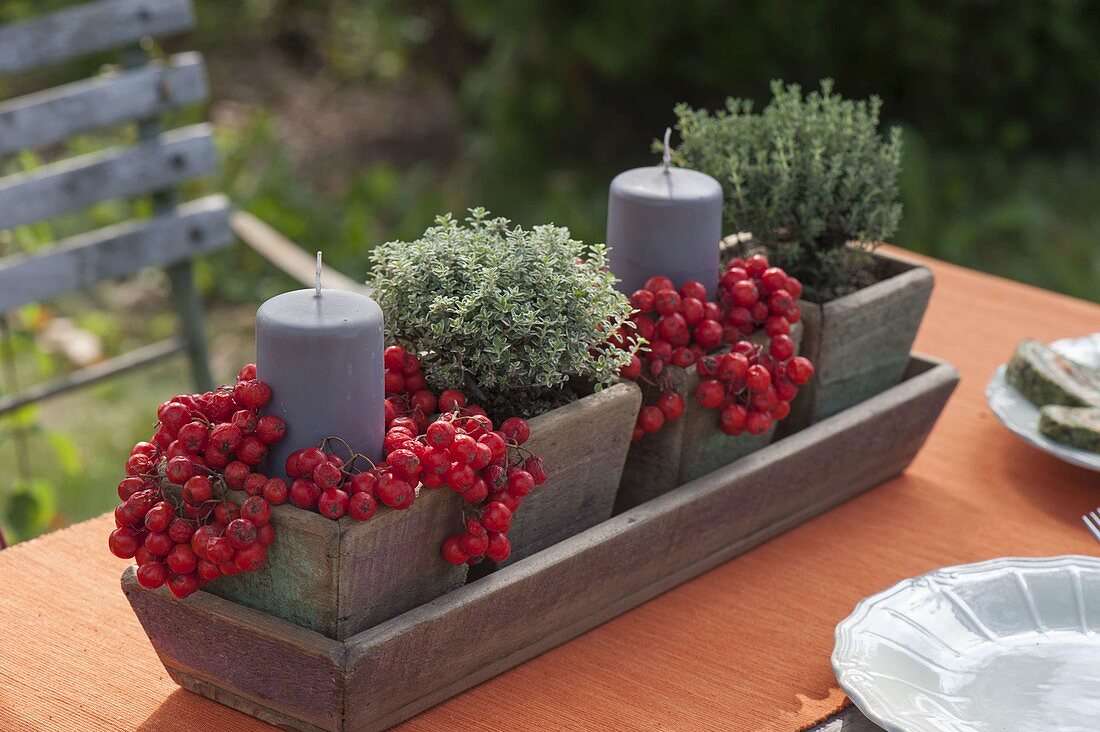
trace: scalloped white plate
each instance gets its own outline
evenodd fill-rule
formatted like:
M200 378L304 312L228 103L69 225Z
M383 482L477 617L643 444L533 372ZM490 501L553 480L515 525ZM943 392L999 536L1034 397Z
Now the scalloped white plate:
M1001 365L997 369L986 388L985 393L991 409L1004 425L1026 442L1069 463L1100 471L1100 454L1055 441L1040 433L1038 429L1039 409L1008 383L1005 377L1005 366ZM1059 340L1049 344L1053 350L1080 363L1100 367L1100 332L1085 337Z
M837 680L853 702L871 721L892 732L1007 732L1012 730L1074 732L1100 730L1100 559L1081 556L1044 558L1006 558L942 569L902 582L859 603L853 613L838 625L832 663Z

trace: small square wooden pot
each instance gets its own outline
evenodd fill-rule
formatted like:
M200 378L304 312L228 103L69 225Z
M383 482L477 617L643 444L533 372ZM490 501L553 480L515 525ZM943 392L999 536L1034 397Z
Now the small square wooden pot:
M686 408L679 419L666 422L659 431L646 435L631 445L616 501L615 512L620 513L670 491L679 486L729 464L770 444L776 432L776 425L763 435L744 434L737 436L725 435L719 428L719 411L701 406L693 395L701 380L693 366L688 369L667 366L671 389L681 396ZM653 403L663 390L643 383L642 391L644 403ZM796 324L791 333L798 354L802 333L801 324ZM767 335L757 334L751 339L762 344L767 342Z
M285 504L273 508L271 522L277 534L262 570L219 578L203 589L229 600L274 615L339 641L445 594L465 583L467 566L455 567L442 559L440 549L444 540L462 527L462 498L451 490L422 490L410 509L398 511L380 505L378 513L365 523L345 517L337 521ZM248 497L242 492L230 492L238 503Z
M633 382L621 382L530 420L531 435L524 447L543 459L549 479L526 496L513 517L508 535L513 551L504 566L531 555L610 518L641 399L640 389Z
M853 406L901 382L909 359L909 355L935 283L929 268L878 251L874 255L886 276L873 285L823 304L800 300L804 330L801 350L814 364L815 376L801 391L792 404L792 413L780 428L780 434L789 434Z

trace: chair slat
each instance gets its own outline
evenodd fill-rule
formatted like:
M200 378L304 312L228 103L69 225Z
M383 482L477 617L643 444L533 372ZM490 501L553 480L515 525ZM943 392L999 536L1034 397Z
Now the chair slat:
M100 0L0 28L0 75L24 71L100 51L122 47L148 36L164 36L188 30L194 26L195 18L191 0Z
M138 348L116 357L92 365L52 381L30 387L21 393L0 397L0 415L13 411L27 405L80 388L170 357L183 351L182 338L175 336L152 344Z
M229 202L223 195L213 195L183 204L168 213L148 219L130 221L64 240L44 252L31 255L13 255L0 260L0 313L30 302L44 300L86 288L106 279L126 276L148 266L161 266L225 247L233 240L229 225Z
M108 200L131 197L167 189L217 170L217 160L209 125L199 124L171 131L145 142L73 158L0 179L0 230L42 220Z
M156 62L140 68L101 76L9 100L0 103L0 156L27 149L37 149L63 140L71 135L134 121L142 121L158 117L169 110L205 101L209 92L202 56L197 53L183 53L170 58L167 63Z

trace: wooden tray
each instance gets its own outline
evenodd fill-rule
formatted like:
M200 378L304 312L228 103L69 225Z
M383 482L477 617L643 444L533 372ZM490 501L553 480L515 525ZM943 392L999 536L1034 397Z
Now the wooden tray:
M132 566L122 576L123 589L170 675L181 686L269 722L300 730L370 730L386 728L580 634L900 473L918 452L960 377L954 367L931 358L913 357L903 382L871 399L559 543L342 642L202 591L183 602L138 587ZM648 564L635 561L641 554L654 557ZM491 633L483 619L494 618Z

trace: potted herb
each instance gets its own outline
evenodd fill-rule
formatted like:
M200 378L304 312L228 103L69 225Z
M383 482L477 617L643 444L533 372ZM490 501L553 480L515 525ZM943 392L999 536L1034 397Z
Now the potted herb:
M773 98L761 112L754 112L750 100L729 99L724 110L713 113L680 105L676 109L682 142L675 154L681 164L706 172L722 182L725 194L724 225L729 233L750 232L772 262L800 280L805 287L801 303L804 328L801 350L816 366L816 377L795 402L789 424L794 428L825 418L899 383L933 286L930 270L875 251L876 246L895 232L902 212L897 193L901 153L900 129L893 128L884 136L879 130L880 100L848 101L833 93L831 81L825 80L819 91L804 95L797 85L772 84Z
M574 241L567 229L551 225L523 229L502 218L491 218L484 209L474 209L463 223L444 215L415 242L390 242L374 249L371 280L384 314L388 338L419 356L427 387L437 391L456 387L486 409L495 423L512 416L530 418L530 435L524 447L542 458L549 478L528 495L509 528L513 562L609 518L641 398L635 384L618 382L615 375L632 359L631 351L612 347L611 338L632 314L629 300L614 289L614 277L606 271L605 247Z

